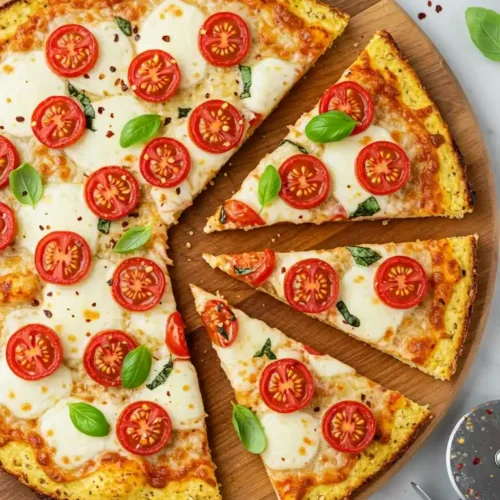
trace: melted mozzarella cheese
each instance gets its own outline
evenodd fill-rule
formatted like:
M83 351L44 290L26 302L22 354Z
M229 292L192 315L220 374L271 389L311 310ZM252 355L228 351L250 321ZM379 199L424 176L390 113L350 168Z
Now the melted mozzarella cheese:
M18 225L18 240L20 244L34 253L36 246L42 237L53 231L72 231L77 233L85 239L94 254L97 249L98 232L97 228L98 218L90 210L85 201L83 187L77 184L51 184L45 186L42 198L34 208L28 205L21 205L17 211L16 218Z
M49 68L45 60L44 51L32 51L30 52L14 53L8 56L0 65L0 124L7 132L20 137L27 137L32 136L31 119L35 107L42 101L50 96L67 94L66 87L63 81L56 76Z
M160 49L166 51L176 59L181 73L181 88L188 88L202 81L206 73L207 63L201 54L198 47L198 39L199 31L205 19L204 15L199 8L179 0L166 0L147 16L140 27L140 37L136 45L138 53L153 49Z
M275 353L278 359L295 359L301 361L302 357L300 352L298 350L284 347L279 349Z
M316 355L308 354L308 363L316 375L323 377L331 377L349 374L355 374L356 372L353 368L327 355Z

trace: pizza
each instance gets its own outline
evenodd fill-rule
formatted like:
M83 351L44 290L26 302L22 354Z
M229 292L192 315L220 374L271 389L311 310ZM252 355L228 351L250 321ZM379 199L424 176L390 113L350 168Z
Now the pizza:
M438 379L449 380L454 373L466 338L477 287L477 235L437 240L343 247L333 249L280 253L267 249L261 252L213 256L204 254L204 258L212 268L218 268L230 275L277 298L295 309L330 325Z
M438 110L389 33L381 30L375 34L365 49L337 82L327 89L314 109L303 114L276 149L264 157L239 188L209 219L205 228L206 233L239 228L248 229L282 222L319 224L330 221L424 217L437 216L460 218L473 210L473 198L466 177L462 159Z
M283 333L233 307L223 299L192 285L196 307L224 370L235 392L238 405L233 405L233 422L238 435L247 449L260 454L278 498L290 500L313 499L343 500L350 497L353 492L398 459L432 416L427 409L409 400L399 393L387 389L356 373L354 369L327 355L322 355L311 347L293 340Z

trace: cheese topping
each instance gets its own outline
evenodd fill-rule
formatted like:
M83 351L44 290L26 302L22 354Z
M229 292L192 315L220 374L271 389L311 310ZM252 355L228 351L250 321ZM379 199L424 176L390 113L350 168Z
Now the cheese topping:
M327 355L316 355L308 354L308 364L317 375L321 377L332 377L357 373L354 369L332 357Z

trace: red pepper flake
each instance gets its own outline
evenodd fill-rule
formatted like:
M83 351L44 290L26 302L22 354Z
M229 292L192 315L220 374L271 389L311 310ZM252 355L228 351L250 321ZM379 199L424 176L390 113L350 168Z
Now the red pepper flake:
M488 408L487 410L486 408L486 412L488 415L492 415L493 414L493 410Z
M108 130L106 134L106 137L109 138L113 137L116 134L113 131L109 130Z
M78 221L82 221L82 217L80 215L77 219Z
M443 8L441 5L437 5L436 8L436 13L440 14L439 13L443 10Z
M114 40L115 43L119 41L119 36L120 35L116 34L115 33Z
M140 36L139 34L136 34L134 37L135 40L138 41L139 41L141 37Z
M458 470L462 470L464 466L462 463L458 463L460 464L456 464L458 465L456 466Z
M425 19L428 16L424 13L419 13L418 15L418 19L421 20Z
M475 457L473 460L472 464L475 466L475 465L479 465L481 463L481 459L479 457Z
M105 108L101 106L99 106L98 109L98 113L101 114L104 112Z
M110 71L114 73L115 71L116 73L116 67L112 66L110 66Z
M44 313L47 318L51 318L52 316L52 312L48 310L43 310Z
M85 79L89 79L91 77L87 74L85 74L83 75Z
M121 88L123 92L127 91L128 89L128 87L122 78L121 80Z
M162 40L165 42L170 42L170 36L166 35L162 37Z
M39 300L35 299L33 299L33 301L31 303L32 306L35 307L40 305L40 304Z
M428 6L431 7L432 7L432 1L430 0L428 2Z
M21 116L17 116L16 119L17 122L21 123L25 121L25 118Z

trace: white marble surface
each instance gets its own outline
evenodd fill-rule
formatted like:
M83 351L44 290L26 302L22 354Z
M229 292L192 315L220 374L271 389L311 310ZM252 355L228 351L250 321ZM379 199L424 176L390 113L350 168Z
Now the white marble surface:
M433 0L433 6L429 8L426 0L397 0L432 40L451 67L466 92L478 119L489 150L496 179L497 193L500 197L500 63L487 60L471 42L464 17L466 7L473 6L489 8L500 12L500 0ZM497 280L497 287L485 335L476 361L463 389L452 406L448 414L412 460L376 495L372 496L372 500L415 500L419 498L410 485L410 480L420 484L433 500L454 500L458 498L448 479L445 462L445 454L448 438L457 420L472 407L487 400L500 399L500 287ZM416 18L420 12L425 12L427 16L422 22ZM436 4L442 5L443 11L437 15L435 9Z

